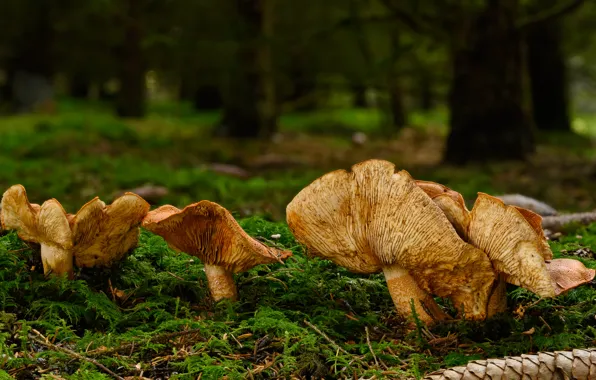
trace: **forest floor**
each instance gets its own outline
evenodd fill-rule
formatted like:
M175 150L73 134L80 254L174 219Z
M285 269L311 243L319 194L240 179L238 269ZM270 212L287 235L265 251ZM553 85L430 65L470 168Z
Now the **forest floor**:
M372 126L379 120L366 111L295 115L282 118L282 131L274 142L245 144L209 138L205 126L216 119L217 114L196 115L183 108L154 109L147 121L117 121L101 109L84 109L69 103L63 105L60 116L22 116L0 119L0 189L18 183L25 185L31 202L40 203L55 196L72 213L97 194L108 203L117 192L147 184L166 187L170 192L155 203L182 206L206 198L229 208L250 235L271 240L271 235L282 235L275 243L295 253L285 264L261 266L236 276L240 297L239 303L211 303L201 263L187 255L174 253L161 238L143 230L139 246L118 265L107 270L81 270L74 281L43 278L38 247L21 242L13 232L0 237L0 377L23 379L44 377L77 379L112 378L108 371L127 377L200 379L241 378L418 378L432 370L462 364L473 359L596 346L596 287L590 283L552 300L540 300L528 291L511 286L508 294L509 312L483 322L454 321L406 333L402 319L396 315L382 275L355 275L327 261L308 257L285 225L285 206L301 188L322 174L370 158L386 158L419 179L438 181L461 192L472 205L478 191L496 194L518 192L543 200L562 211L586 211L596 208L596 153L590 136L542 136L536 155L527 164L507 163L456 168L439 165L444 134L440 114L414 119L414 125L392 139L382 138ZM570 230L559 239L550 243L556 257L573 257L596 269L596 225ZM360 146L352 143L352 133L359 130L367 134L369 140ZM226 173L213 163L235 166ZM453 312L449 304L438 298L438 302Z

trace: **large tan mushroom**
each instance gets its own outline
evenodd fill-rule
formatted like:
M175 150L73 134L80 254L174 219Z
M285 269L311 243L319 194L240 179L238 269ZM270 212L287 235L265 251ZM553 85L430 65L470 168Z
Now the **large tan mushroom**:
M506 282L523 287L543 297L554 297L555 293L545 261L552 259L552 254L541 227L541 216L531 211L519 207L506 205L499 199L484 193L478 193L478 197L471 212L467 210L460 194L442 185L425 181L417 181L418 185L432 198L448 217L462 238L485 252L499 275L499 279L495 284L489 301L487 315L491 316L506 309Z
M58 201L52 198L40 205L29 203L24 186L14 185L5 192L2 199L1 221L4 228L16 230L20 238L26 241L39 243L41 247L41 256L45 274L67 275L69 279L73 277L73 259L79 267L108 266L120 258L137 244L139 232L139 225L149 209L149 205L141 198L129 192L108 206L96 198L88 203L75 215L66 213Z
M213 300L218 301L225 298L233 300L237 300L237 290L232 274L246 271L257 265L279 262L292 255L290 251L284 251L265 245L249 236L240 226L228 210L215 203L205 200L187 206L182 210L170 205L160 207L148 213L143 222L143 227L156 234L161 235L172 249L192 255L199 258L203 262Z
M287 207L287 222L295 237L315 255L327 259L356 273L375 273L383 271L391 295L397 310L404 316L411 316L410 300L414 300L415 309L420 319L427 324L448 317L433 300L431 294L451 298L471 318L481 319L485 317L485 307L494 276L488 257L484 253L461 239L443 212L422 189L418 187L408 172L403 170L396 173L393 163L380 160L369 160L353 166L352 171L338 170L324 175L299 192Z

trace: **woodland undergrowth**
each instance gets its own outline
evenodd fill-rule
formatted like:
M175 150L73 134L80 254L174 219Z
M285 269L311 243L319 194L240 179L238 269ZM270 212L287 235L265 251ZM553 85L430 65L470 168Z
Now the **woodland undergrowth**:
M463 364L474 359L552 350L562 350L596 345L596 290L593 284L585 285L553 300L541 300L524 289L511 287L508 294L509 312L483 322L450 321L430 329L422 328L406 334L403 320L396 315L382 275L365 276L353 274L327 261L308 257L284 224L253 217L239 221L250 235L293 251L294 255L283 264L261 266L235 276L240 296L236 304L211 302L202 263L185 254L172 252L161 237L142 230L139 246L114 268L99 270L80 270L74 281L53 278L44 279L38 247L23 242L13 233L5 233L0 239L0 378L30 379L35 378L98 379L142 377L170 379L376 378L414 379L438 368ZM575 257L589 267L596 268L596 224L574 231L550 243L556 257ZM281 234L280 239L272 240L273 234ZM451 308L444 300L438 299L441 304Z

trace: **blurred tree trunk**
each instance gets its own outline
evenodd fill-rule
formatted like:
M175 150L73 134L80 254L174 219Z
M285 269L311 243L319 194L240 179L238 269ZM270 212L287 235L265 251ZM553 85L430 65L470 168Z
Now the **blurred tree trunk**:
M193 93L193 105L195 109L200 110L216 110L222 108L222 102L220 92L218 87L214 85L200 85Z
M460 164L479 161L515 159L522 160L534 151L534 141L530 121L523 108L521 36L519 30L515 28L518 0L489 0L487 6L479 15L469 22L463 22L464 28L457 34L461 39L455 42L452 48L453 77L451 86L449 104L451 113L450 118L451 131L448 138L444 160L449 163Z
M145 59L142 47L143 34L141 26L142 6L141 0L126 0L127 9L124 19L125 26L124 41L119 52L120 60L120 72L119 74L120 86L117 99L117 114L121 117L135 117L139 118L144 116L146 111L146 106Z
M403 91L400 82L399 78L394 76L390 76L388 80L389 88L389 102L392 119L393 131L398 130L406 126L407 122L406 110L405 109Z
M28 112L41 103L53 102L53 88L52 80L54 73L54 58L53 54L54 38L54 32L50 18L51 10L51 4L47 1L42 1L28 13L30 28L26 28L16 41L12 41L14 55L7 61L6 74L7 81L4 92L5 100L12 104L13 110Z
M350 87L352 88L353 100L353 107L358 108L367 108L366 90L367 90L366 86L361 84L354 84Z
M72 74L69 79L69 95L74 98L79 99L86 99L88 98L91 86L90 80L86 76L79 74Z
M431 73L425 67L419 71L417 80L418 90L418 105L421 110L426 111L431 111L434 105L433 81L432 80Z
M561 46L562 37L560 23L556 21L538 23L528 30L527 39L528 61L534 122L539 130L560 131L571 131L568 102L568 82L565 61Z
M234 0L243 26L239 28L237 58L237 64L231 71L223 93L224 113L219 132L221 135L237 138L247 138L268 137L274 134L277 129L278 110L271 47L271 41L274 29L274 16L275 0Z
M396 67L396 62L389 62L387 81L389 100L389 106L392 118L391 119L393 127L391 133L399 130L406 126L407 122L407 114L404 102L404 96L400 78L400 74ZM394 29L391 34L390 42L391 44L391 53L395 60L401 55L402 48L400 42L400 35L398 30Z

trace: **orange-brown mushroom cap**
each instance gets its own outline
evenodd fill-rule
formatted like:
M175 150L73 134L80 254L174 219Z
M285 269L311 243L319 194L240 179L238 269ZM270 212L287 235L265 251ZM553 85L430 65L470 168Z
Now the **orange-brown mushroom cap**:
M470 221L470 213L465 204L463 196L459 193L441 184L433 182L420 180L416 180L417 185L427 193L445 214L463 240L468 242L468 229Z
M239 225L229 211L216 203L204 200L187 206L182 210L170 205L166 205L149 212L143 221L142 226L148 230L163 237L172 249L198 257L205 264L222 267L228 271L235 273L243 272L257 265L278 262L292 255L291 251L283 251L265 245L249 236Z
M5 229L14 229L22 240L41 244L41 256L45 273L66 274L71 278L73 265L72 260L72 235L65 210L57 200L51 199L45 202L40 206L29 202L25 188L21 185L14 185L5 192L2 199L2 211L1 216L2 224Z
M287 222L295 237L314 254L359 273L375 273L395 265L407 270L423 291L443 297L452 296L478 318L482 319L491 285L495 276L488 258L483 252L464 242L458 235L446 216L427 194L417 185L408 172L403 170L396 173L393 163L380 160L369 160L352 166L352 172L337 170L324 175L299 192L287 207Z
M36 204L31 204L28 199L25 188L21 185L14 185L4 192L1 203L2 209L0 216L1 223L4 229L9 230L16 230L19 237L26 241L37 242L38 231L37 228L37 216L40 210L40 205Z
M540 226L541 217L533 212L513 206L507 206L499 199L483 193L478 193L478 197L471 212L471 217L468 233L470 243L487 253L493 265L498 272L506 275L507 282L523 287L543 297L551 297L555 295L546 266L545 261L552 258L552 253Z
M593 280L596 274L596 270L587 268L579 260L562 258L564 259L554 259L546 262L547 269L551 277L552 283L557 296L579 286L587 283Z
M133 193L126 193L115 200L108 206L97 197L84 205L70 221L73 234L74 247L73 252L77 266L83 267L108 266L120 259L131 249L137 245L140 232L139 227L143 219L149 211L150 205L141 197Z

